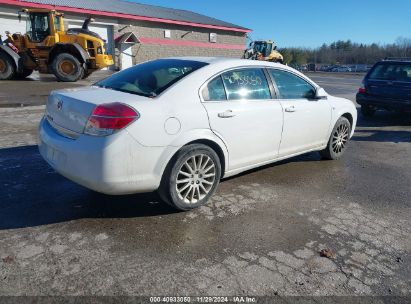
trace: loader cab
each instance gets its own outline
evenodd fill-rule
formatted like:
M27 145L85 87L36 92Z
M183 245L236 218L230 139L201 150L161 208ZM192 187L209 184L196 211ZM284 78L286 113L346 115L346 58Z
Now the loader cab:
M254 48L256 53L258 53L262 54L263 57L268 57L271 53L273 49L276 50L273 47L274 44L266 41L256 41L254 44Z
M44 41L48 37L56 33L64 30L64 24L62 18L62 14L57 14L53 11L24 11L27 15L26 34L31 43L40 43Z

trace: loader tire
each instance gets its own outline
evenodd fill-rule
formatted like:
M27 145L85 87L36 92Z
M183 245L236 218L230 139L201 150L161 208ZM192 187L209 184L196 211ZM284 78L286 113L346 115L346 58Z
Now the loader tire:
M14 63L12 59L7 54L0 52L0 80L7 80L11 79L15 76L16 70L15 64Z
M51 68L53 73L59 81L66 82L75 82L83 78L84 73L84 69L81 63L76 57L71 54L67 53L61 53L54 58Z

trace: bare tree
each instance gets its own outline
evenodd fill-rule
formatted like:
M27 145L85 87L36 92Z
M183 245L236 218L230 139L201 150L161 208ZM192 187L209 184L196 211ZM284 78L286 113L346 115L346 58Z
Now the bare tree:
M286 63L293 65L301 65L309 63L332 64L372 64L386 57L411 57L411 38L400 37L392 44L387 44L383 45L375 43L370 44L356 43L349 40L345 41L339 40L328 45L324 43L321 47L313 49L307 48L284 48L279 51L285 54L284 58Z
M395 44L399 47L401 52L401 56L406 57L411 56L411 54L409 53L411 46L411 38L401 37L403 36L396 38L396 42Z

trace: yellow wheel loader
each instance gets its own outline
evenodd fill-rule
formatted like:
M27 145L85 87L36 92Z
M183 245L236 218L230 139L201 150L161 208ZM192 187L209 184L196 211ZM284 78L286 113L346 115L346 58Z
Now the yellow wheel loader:
M0 80L6 80L16 78L24 78L30 75L35 69L42 73L53 73L59 81L68 82L74 82L80 79L85 78L95 71L109 66L114 63L112 56L107 54L105 48L105 42L97 33L91 32L88 28L89 23L94 20L88 17L84 23L82 28L75 28L65 31L64 24L63 14L53 10L37 9L25 9L18 13L21 21L21 15L26 13L27 19L27 29L25 34L17 33L12 34L6 32L7 39L3 41L0 35Z
M251 42L248 49L244 53L243 58L248 59L266 61L283 63L283 57L276 49L277 47L273 41L269 40L262 40L256 41Z

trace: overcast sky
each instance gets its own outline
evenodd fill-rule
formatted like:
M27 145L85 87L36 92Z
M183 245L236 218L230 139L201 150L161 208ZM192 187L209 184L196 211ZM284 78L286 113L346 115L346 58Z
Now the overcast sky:
M393 43L398 36L411 37L411 0L284 0L260 1L228 0L129 0L137 2L189 10L200 13L252 29L251 35L253 39L272 39L281 47L297 46L310 47L320 46L323 42L329 43L340 39L366 43Z

